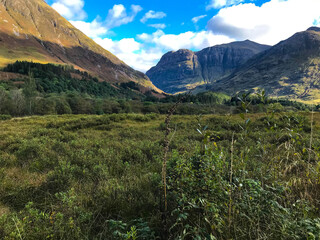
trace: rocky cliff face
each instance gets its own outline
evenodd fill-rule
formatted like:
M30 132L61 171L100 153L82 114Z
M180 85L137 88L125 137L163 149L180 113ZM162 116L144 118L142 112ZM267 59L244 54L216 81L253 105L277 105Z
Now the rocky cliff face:
M88 37L73 26L42 0L0 0L0 68L17 60L33 61L43 63L70 64L81 70L87 71L91 74L98 77L101 81L107 81L111 83L133 81L146 87L156 89L146 75L133 69L120 60L115 56L101 47Z
M193 52L186 49L182 49L175 52L169 52L164 55L161 59L157 66L152 68L146 73L155 85L159 88L168 93L175 93L187 89L187 85L193 84L202 81L201 77L201 66L200 68L197 55Z
M271 96L283 97L308 102L320 102L320 87L319 83L320 77L320 28L313 27L305 31L297 33L288 39L272 47L266 51L255 56L235 71L229 76L222 79L213 84L210 89L217 91L223 91L232 94L244 90L250 90L258 88L263 88Z
M153 83L158 87L168 93L175 93L187 90L206 83L212 83L231 73L236 68L247 61L250 58L256 54L269 48L269 46L257 44L248 40L241 42L235 42L228 44L219 45L207 48L197 52L193 52L189 50L182 49L175 52L170 52L164 55L156 66L150 69L147 74Z

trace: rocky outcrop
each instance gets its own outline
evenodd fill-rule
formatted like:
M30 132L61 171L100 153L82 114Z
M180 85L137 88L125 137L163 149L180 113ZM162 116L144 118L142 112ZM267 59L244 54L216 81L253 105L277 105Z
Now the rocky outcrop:
M214 82L231 73L235 69L244 63L254 55L269 48L269 46L263 45L246 40L242 42L235 42L206 48L198 52L194 52L184 49L173 52L169 52L163 56L157 65L149 70L146 74L149 76L154 85L166 92L171 93L175 93L185 91L193 88L199 85L206 84Z
M164 55L161 59L157 66L152 68L146 73L155 85L159 88L168 93L175 93L183 90L187 88L186 85L191 84L198 82L201 82L201 67L198 60L197 55L193 52L186 49L182 49L175 52L169 52Z

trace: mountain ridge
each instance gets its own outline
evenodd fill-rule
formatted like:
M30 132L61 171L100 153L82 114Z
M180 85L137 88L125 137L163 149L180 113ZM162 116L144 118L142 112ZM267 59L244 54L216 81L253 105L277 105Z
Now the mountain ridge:
M206 88L215 91L222 91L229 94L233 94L239 91L250 90L254 90L258 88L263 88L270 96L284 97L305 102L311 102L315 100L320 103L320 89L319 85L320 73L320 28L312 27L304 31L296 33L288 39L280 42L266 51L256 55L229 76L227 76Z
M166 92L173 93L182 92L200 85L207 84L215 81L230 73L233 70L245 62L254 55L269 48L269 46L256 43L249 40L248 40L212 46L196 52L186 49L181 49L177 51L171 51L163 55L158 64L146 73L153 83L158 87Z

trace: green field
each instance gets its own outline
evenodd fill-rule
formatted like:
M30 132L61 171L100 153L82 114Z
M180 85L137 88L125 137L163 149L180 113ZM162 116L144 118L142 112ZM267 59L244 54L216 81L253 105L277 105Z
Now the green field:
M310 125L311 113L286 113L242 115L173 116L171 123L170 145L167 169L167 212L164 211L163 185L161 179L164 144L165 116L156 114L143 115L135 114L38 116L0 121L0 239L7 239L284 239L320 239L319 194L320 114L314 114L314 125Z

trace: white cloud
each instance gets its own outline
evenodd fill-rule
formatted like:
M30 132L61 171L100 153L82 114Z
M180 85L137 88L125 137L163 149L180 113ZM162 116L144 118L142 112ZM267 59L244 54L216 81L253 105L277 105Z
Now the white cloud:
M275 44L282 40L286 39L298 31L302 31L315 24L319 24L318 20L320 19L320 0L272 0L259 7L252 3L242 4L221 9L218 14L209 21L207 26L211 33L225 35L238 40L249 39L260 43L271 44Z
M151 68L160 59L163 54L163 52L158 49L154 48L147 49L143 45L132 38L123 39L119 41L114 41L110 39L106 38L102 39L103 38L96 38L95 41L99 44L106 49L110 51L122 60L132 67L143 72L145 72Z
M56 0L52 5L52 7L64 17L68 19L75 20L82 20L86 18L87 16L86 12L83 10L84 4L84 0Z
M159 30L152 34L145 34L138 35L138 39L142 40L146 42L153 43L159 48L166 50L176 50L184 48L198 50L211 46L228 42L232 42L234 39L228 37L223 35L216 35L208 31L192 32L191 31L174 35L176 34L165 34L163 31Z
M129 15L126 10L126 8L121 4L117 4L119 5L114 5L112 9L109 10L108 15L106 20L106 24L110 30L110 28L112 28L126 24L132 22L136 16L141 10L142 12L142 7L138 5L131 5L131 11Z
M166 17L166 13L162 12L156 12L152 10L151 10L147 12L140 21L143 23L147 22L149 18L150 19L161 19L165 17Z
M138 41L137 43L133 38L126 38L122 39L119 41L114 41L108 38L103 38L105 39L99 38L97 38L93 40L97 41L96 42L110 51L116 53L114 54L125 53L134 52L140 50L141 45Z
M139 5L131 5L131 8L134 13L137 13L143 10L143 8Z
M209 4L207 5L206 9L208 10L213 8L216 9L228 6L230 6L238 4L244 1L245 0L211 0Z
M192 21L194 24L199 23L197 22L204 18L208 16L206 15L200 15L202 16L197 16L193 18L192 17Z
M92 38L94 38L104 35L108 32L108 29L100 22L96 19L95 20L91 22L77 21L70 21L70 23L74 25L77 28L88 36Z
M143 41L148 42L153 42L153 39L157 38L166 34L161 30L157 30L157 31L151 34L144 33L137 35L137 38Z
M166 28L166 24L149 24L148 26L158 29L162 29Z
M81 24L80 20L86 19L87 15L83 9L84 5L84 0L56 0L52 5L53 8L63 16L69 20L73 21L73 22L77 21L77 25L84 29L88 29L88 25L91 24L91 28L97 28L97 19L90 23L86 22L83 22L83 25L87 25L87 26L81 26L82 22ZM132 22L136 16L143 8L139 5L131 5L131 9L130 13L127 13L127 9L121 4L115 4L112 9L109 10L106 20L102 23L101 21L100 25L104 25L108 29L115 27Z
M112 9L109 10L109 14L111 18L117 18L121 17L121 15L125 14L126 9L125 8L122 4L118 4L120 5L114 5Z
M105 21L101 21L99 16L94 20L91 22L79 21L70 21L73 25L84 33L88 36L92 38L95 38L100 37L107 34L108 33L110 29L132 22L136 16L141 10L142 12L142 7L138 5L131 5L131 9L130 13L127 13L127 9L121 4L117 4L119 5L114 5L113 8L108 11L108 16L107 16Z

